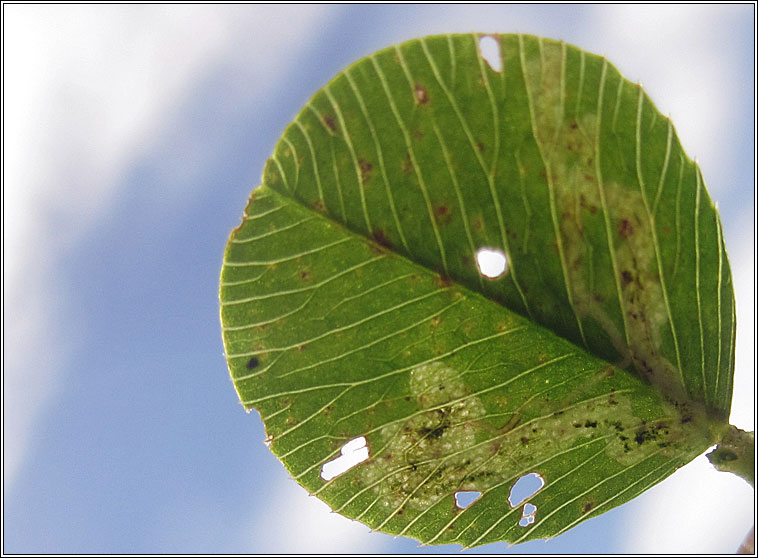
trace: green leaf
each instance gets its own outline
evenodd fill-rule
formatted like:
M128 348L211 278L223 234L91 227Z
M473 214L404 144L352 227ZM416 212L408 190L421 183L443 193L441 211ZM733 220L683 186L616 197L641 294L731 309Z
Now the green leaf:
M227 246L221 280L221 320L230 373L244 407L260 411L271 448L298 482L342 514L379 530L437 544L454 542L467 546L556 536L578 523L633 498L703 452L725 428L731 399L735 322L731 279L719 220L696 165L684 154L669 120L661 116L639 86L626 81L608 61L563 43L524 35L496 35L497 58L491 64L481 55L479 34L427 37L384 50L353 64L316 93L284 133ZM496 279L485 278L476 263L480 248L499 250L507 257L507 271ZM342 474L331 472L350 440L364 460ZM541 485L523 501L510 490L525 475ZM464 495L478 498L469 505L460 503Z

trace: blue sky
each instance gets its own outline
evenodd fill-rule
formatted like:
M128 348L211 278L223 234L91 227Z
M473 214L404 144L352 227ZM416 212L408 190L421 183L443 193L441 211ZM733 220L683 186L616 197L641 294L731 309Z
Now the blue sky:
M218 278L224 245L281 132L312 93L352 61L397 42L428 34L471 31L532 33L563 40L608 57L629 80L641 82L660 110L671 117L687 153L698 160L713 199L719 203L735 283L739 329L732 424L754 430L754 245L755 53L754 6L442 5L225 5L3 5L5 104L3 200L3 489L4 553L194 552L457 552L457 547L419 547L414 540L392 538L335 515L291 480L263 443L263 428L257 413L244 413L227 374L218 321ZM605 553L734 552L754 520L753 493L742 480L714 472L702 456L638 499L581 525L552 541L482 547L481 552Z

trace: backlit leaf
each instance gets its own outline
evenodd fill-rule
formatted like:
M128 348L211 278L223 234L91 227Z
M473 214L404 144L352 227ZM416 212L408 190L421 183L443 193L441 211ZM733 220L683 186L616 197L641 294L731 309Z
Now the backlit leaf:
M554 536L587 519L631 499L704 451L724 424L730 407L735 331L732 286L719 220L696 165L684 154L669 120L661 116L639 86L626 81L608 61L560 42L528 36L454 35L419 39L381 51L350 66L314 95L283 135L227 246L221 280L221 316L229 369L244 407L261 412L271 448L297 481L336 510L381 531L413 537L427 543L459 543L465 546ZM522 477L536 484L521 501L510 492ZM482 248L502 267L488 274Z

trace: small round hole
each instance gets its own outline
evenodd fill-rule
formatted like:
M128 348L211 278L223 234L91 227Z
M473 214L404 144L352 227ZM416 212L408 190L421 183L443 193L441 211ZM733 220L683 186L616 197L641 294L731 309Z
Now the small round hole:
M482 275L491 279L498 278L506 272L508 267L508 262L504 253L500 250L489 248L482 248L477 251L476 258L479 271Z

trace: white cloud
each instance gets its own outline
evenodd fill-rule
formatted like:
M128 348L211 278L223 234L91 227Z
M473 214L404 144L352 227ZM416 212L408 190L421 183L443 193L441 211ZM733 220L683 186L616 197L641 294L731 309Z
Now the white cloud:
M248 544L250 552L261 553L271 552L300 554L381 553L387 540L392 540L389 536L375 533L370 536L370 528L356 521L352 521L330 510L329 506L314 496L308 495L307 491L291 479L284 479L272 492L276 494L276 501L269 507L258 503L252 507L258 511L252 518L251 539Z
M743 480L733 475L716 471L705 456L701 456L678 471L670 478L639 496L634 505L630 505L624 519L626 528L619 531L626 537L619 552L633 554L687 554L734 553L753 524L754 497L752 488Z
M249 96L266 95L288 71L286 64L302 47L292 37L305 41L316 29L326 7L299 7L111 5L4 5L5 148L3 233L4 237L5 326L4 415L5 483L11 483L32 434L35 419L58 387L61 363L75 345L75 317L65 303L67 289L56 272L58 261L76 242L90 234L117 201L128 166L157 145L167 134L182 134L181 111L209 72L222 68L234 75L234 64L240 65L241 79L229 90L240 92L246 82ZM166 165L177 173L188 166L187 160ZM248 77L254 73L259 79L250 93ZM246 46L246 60L240 54L239 45Z

